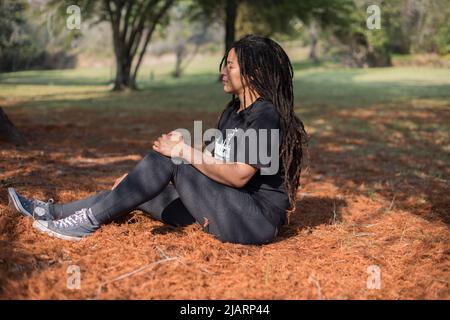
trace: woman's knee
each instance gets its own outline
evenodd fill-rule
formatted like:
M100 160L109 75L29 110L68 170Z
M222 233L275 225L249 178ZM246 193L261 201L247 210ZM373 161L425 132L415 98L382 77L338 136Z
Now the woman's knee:
M170 157L167 157L153 150L150 150L144 157L141 161L142 165L146 167L154 166L155 165L159 167L160 168L173 168L174 163Z

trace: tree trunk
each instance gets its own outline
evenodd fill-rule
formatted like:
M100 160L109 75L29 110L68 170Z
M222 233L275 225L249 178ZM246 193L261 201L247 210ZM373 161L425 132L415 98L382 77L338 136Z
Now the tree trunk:
M317 28L316 21L312 20L309 26L310 44L310 46L309 59L316 64L320 61L319 60L317 54L317 44L318 40L317 33Z
M163 5L154 15L150 20L149 13L154 11L160 1L156 0L142 1L138 2L134 1L120 1L104 0L104 7L108 13L112 31L114 50L116 61L116 73L113 90L117 91L125 89L137 90L136 80L137 74L147 47L156 26L172 5L175 0L165 0ZM138 60L134 62L137 53ZM143 37L146 32L146 36Z
M125 49L126 45L121 39L119 34L114 34L114 50L116 61L116 72L113 90L118 91L125 89L136 89L135 84L131 77L131 72L132 56L128 55Z
M24 145L22 144L27 144L27 141L14 125L9 119L6 114L0 106L0 140L2 141L11 142L15 144Z
M175 69L172 75L176 78L180 78L182 74L182 64L185 57L185 54L186 50L184 40L180 39L176 42L175 48L175 52L176 58Z
M226 2L225 13L225 52L228 52L232 45L235 41L235 37L236 21L238 5L237 0L227 0Z
M113 90L118 91L125 89L130 89L134 90L138 88L137 87L135 82L131 75L131 62L132 64L131 58L120 58L116 56L116 75Z
M225 55L231 47L235 41L236 25L236 21L238 5L237 0L226 0L225 9ZM219 75L217 79L218 83L222 81L221 75Z

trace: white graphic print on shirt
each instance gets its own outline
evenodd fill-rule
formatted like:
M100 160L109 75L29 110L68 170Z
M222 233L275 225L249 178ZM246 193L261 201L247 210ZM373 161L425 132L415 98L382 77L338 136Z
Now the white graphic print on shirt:
M214 157L219 160L228 161L230 161L231 143L231 139L235 136L238 129L236 128L231 130L226 130L226 137L225 142L222 137L221 135L215 142L214 153Z

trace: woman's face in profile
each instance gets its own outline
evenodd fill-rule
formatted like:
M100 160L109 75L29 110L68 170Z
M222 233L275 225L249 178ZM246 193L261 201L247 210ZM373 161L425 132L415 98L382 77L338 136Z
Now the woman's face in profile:
M233 47L229 52L227 58L226 62L222 69L221 74L223 85L223 90L227 93L238 95L243 91L243 85L241 81L240 74L240 70L235 50Z

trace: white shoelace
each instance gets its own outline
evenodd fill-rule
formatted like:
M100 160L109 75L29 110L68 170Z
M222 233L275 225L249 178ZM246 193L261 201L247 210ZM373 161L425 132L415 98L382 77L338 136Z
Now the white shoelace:
M84 208L78 211L77 211L72 215L63 219L54 221L55 226L58 228L66 228L73 227L86 222L88 221L88 217L87 215L88 209Z

